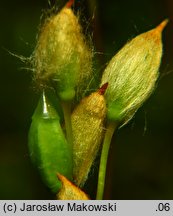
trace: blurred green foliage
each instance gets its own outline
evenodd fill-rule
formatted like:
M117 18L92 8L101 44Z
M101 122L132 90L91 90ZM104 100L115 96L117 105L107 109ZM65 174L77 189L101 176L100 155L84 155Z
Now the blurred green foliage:
M79 2L76 0L75 9L82 11L82 16L90 22L84 22L86 28L90 26L89 31L94 31L93 36L99 61L97 70L102 71L105 66L107 61L131 38L158 25L164 18L170 18L170 22L166 28L163 35L164 51L161 69L161 74L157 89L151 97L137 113L134 119L126 126L119 130L112 143L111 153L107 178L108 186L106 190L106 197L109 199L173 199L173 127L172 123L173 119L173 99L172 95L173 83L173 60L173 24L171 19L173 18L173 3L169 0L145 0L140 1L134 0L129 1L121 0L112 0L108 1L94 0L82 0ZM0 36L0 111L1 115L0 130L0 199L54 199L54 197L44 185L41 181L39 176L32 166L28 153L27 144L27 134L31 122L31 118L39 96L37 90L33 86L31 72L23 69L27 66L8 52L27 57L31 55L35 45L38 28L42 11L51 8L47 1L48 0L28 1L15 0L11 2L2 0L0 10L0 25L1 29ZM88 184L90 192L96 190ZM56 4L64 5L64 0ZM95 20L91 19L95 11ZM54 1L49 0L53 6ZM94 170L98 171L96 165Z

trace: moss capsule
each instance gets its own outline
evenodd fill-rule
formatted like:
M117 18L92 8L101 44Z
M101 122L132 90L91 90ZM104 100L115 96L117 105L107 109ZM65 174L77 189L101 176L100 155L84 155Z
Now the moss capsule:
M104 129L104 124L106 113L106 105L105 100L103 95L106 88L108 84L106 84L96 92L93 93L87 97L84 98L76 108L72 114L72 127L74 143L73 144L73 153L74 167L73 171L74 179L76 184L82 186L85 182L87 178L88 174L100 147L103 135Z
M160 25L153 29L136 37L126 44L112 59L109 63L104 72L102 78L102 84L108 81L109 85L105 95L108 106L108 119L111 120L121 122L121 124L126 123L130 120L138 109L149 96L150 96L154 89L159 74L158 73L162 55L162 40L161 42L162 31L167 23L167 19L160 24Z
M91 77L92 69L92 52L85 40L82 30L77 17L74 14L71 8L67 5L57 14L52 16L46 21L41 30L38 40L36 48L34 52L33 59L35 74L34 78L38 83L39 85L43 85L50 80L55 81L58 94L61 99L65 101L74 99L75 94L81 94L86 88Z
M60 173L67 177L67 178L72 179L72 151L67 142L64 135L59 121L59 117L56 111L49 101L44 92L33 115L29 133L29 150L31 158L33 162L39 171L45 184L55 193L59 190L61 186L61 182L57 180L57 173Z

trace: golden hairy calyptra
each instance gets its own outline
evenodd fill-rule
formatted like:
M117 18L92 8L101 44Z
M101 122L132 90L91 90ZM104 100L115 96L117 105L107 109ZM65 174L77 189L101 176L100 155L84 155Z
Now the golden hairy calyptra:
M91 94L83 99L73 112L71 117L72 121L72 127L74 143L73 144L73 157L74 167L73 171L74 179L75 183L80 186L84 184L86 180L92 164L93 163L101 144L102 139L104 130L104 125L106 114L106 105L105 100L103 95L105 90L107 87L107 83L101 87L98 91Z
M91 75L92 71L92 52L85 39L78 19L73 12L71 8L65 6L58 14L54 15L47 19L41 30L35 50L33 54L33 61L35 73L34 78L36 82L40 85L47 85L49 81L54 81L56 84L57 91L59 95L62 100L71 100L77 92L79 94L85 90Z
M153 91L158 77L158 72L161 60L162 54L162 43L161 38L163 29L167 23L167 19L160 24L160 25L153 29L136 37L126 44L111 60L103 73L101 85L106 82L110 83L105 95L108 106L108 119L111 120L121 122L121 124L127 123L133 116L137 110L142 104L150 95Z

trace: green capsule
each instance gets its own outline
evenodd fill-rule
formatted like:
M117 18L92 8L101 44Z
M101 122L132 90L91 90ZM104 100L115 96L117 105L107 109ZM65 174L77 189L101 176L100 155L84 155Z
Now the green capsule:
M61 127L58 114L54 108L50 103L44 92L33 115L30 129L29 134L29 148L30 154L32 161L39 171L45 184L50 188L53 193L57 193L57 192L61 187L61 182L57 178L57 173L60 173L65 176L69 179L72 179L72 151L66 140Z

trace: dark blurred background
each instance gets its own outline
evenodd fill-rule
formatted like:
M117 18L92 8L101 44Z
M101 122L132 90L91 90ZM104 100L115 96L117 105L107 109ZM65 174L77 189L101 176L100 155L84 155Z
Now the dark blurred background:
M164 51L160 73L160 80L157 89L151 97L137 113L134 119L127 125L119 130L114 137L112 144L107 176L107 185L105 196L108 199L173 199L173 95L173 13L173 2L170 0L143 0L139 1L135 0L128 1L122 0L112 0L108 1L94 0L76 0L75 6L75 10L80 11L83 24L88 30L93 37L98 60L97 66L97 70L101 72L104 68L106 64L117 51L131 38L154 27L166 18L171 19L164 31L163 36ZM31 121L31 117L37 102L38 96L33 89L31 73L23 68L28 67L10 53L27 57L31 55L36 43L36 37L41 16L43 12L51 7L56 1L40 0L33 0L27 1L17 0L9 1L1 0L0 13L0 109L1 116L0 121L0 199L53 199L55 198L43 184L37 172L33 167L29 158L27 146L27 134ZM87 183L89 188L88 192L93 196L96 184L92 184ZM56 0L59 8L65 4L65 1Z

